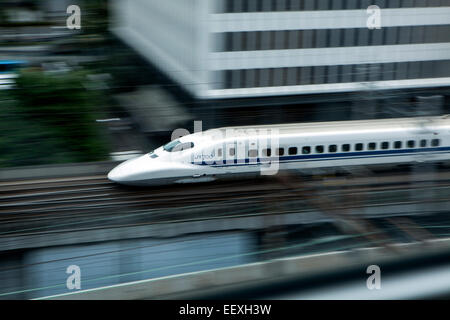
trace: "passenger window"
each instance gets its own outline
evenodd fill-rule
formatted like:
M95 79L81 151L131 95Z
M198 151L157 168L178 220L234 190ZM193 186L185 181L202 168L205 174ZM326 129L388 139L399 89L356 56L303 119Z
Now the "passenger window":
M342 146L342 151L347 152L351 151L350 150L350 144L345 144L343 145Z
M324 146L322 145L318 146L316 146L315 151L316 149L316 153L323 153L324 151Z
M248 156L254 158L258 156L258 151L254 149L248 151Z
M330 153L334 153L337 152L337 145L330 145L328 149Z
M163 149L168 152L173 152L175 147L179 145L180 144L182 143L178 140L173 140L175 141L172 141L163 146ZM175 151L177 151L176 149Z
M302 154L310 154L311 152L311 147L307 146L306 146L302 148Z
M229 155L231 156L235 156L235 148L230 148L229 151Z
M368 146L368 150L376 150L376 143L369 143Z
M279 156L283 156L284 154L284 148L279 148L275 151L277 151L276 155Z
M415 146L415 141L414 140L411 140L407 141L407 144L408 148L414 148Z
M402 142L400 141L395 141L394 143L394 147L395 149L399 149L402 148Z
M389 142L382 142L381 147L381 149L385 149L383 150L389 149Z
M296 155L298 151L297 147L290 147L288 151L289 153L289 155Z
M271 150L270 148L268 149L263 149L263 155L267 157L270 157L271 155Z
M219 148L217 151L217 153L218 157L222 157L222 148Z
M431 145L434 147L436 147L440 145L440 139L434 139L431 141Z
M355 150L358 151L362 151L364 148L362 143L358 143L356 144L355 145Z
M420 145L423 149L423 147L427 147L427 140L424 139L420 141Z

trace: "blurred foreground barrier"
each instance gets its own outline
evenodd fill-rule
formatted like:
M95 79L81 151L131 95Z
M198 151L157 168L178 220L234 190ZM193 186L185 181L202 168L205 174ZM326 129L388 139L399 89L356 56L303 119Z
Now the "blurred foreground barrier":
M326 275L336 272L343 272L366 267L373 264L380 264L405 262L405 260L444 253L448 254L450 247L450 239L431 240L425 243L416 243L395 245L394 251L381 247L332 252L298 257L285 258L233 267L177 275L133 282L41 298L39 299L71 300L86 299L95 300L99 299L116 300L155 299L188 299L216 294L232 291L236 292L266 285L274 285L282 281L297 281L315 276Z
M102 162L82 163L76 163L56 165L29 166L0 169L0 181L15 180L30 179L53 178L60 177L79 176L102 175L106 174L119 163L116 161L106 161Z

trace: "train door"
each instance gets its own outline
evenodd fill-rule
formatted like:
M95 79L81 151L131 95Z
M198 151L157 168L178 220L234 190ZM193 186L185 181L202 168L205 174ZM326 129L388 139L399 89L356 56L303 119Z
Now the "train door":
M226 167L226 172L229 173L237 171L237 143L235 142L230 142L225 145L224 166L225 169Z
M258 154L260 163L259 167L262 175L273 175L277 174L280 168L279 156L277 151L280 147L278 138L271 136L269 137L258 141Z
M245 165L247 157L248 150L248 146L247 141L243 140L239 140L236 144L237 148L236 157L236 162L237 166L240 166Z

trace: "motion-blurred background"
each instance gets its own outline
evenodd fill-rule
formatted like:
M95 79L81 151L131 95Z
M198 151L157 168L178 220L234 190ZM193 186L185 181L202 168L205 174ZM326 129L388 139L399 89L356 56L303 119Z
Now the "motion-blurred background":
M423 248L400 251L399 244L443 243L450 230L448 211L450 179L448 168L422 165L375 173L365 169L343 177L328 176L286 177L265 181L144 189L119 188L106 180L105 173L119 162L145 153L170 140L172 131L180 127L194 131L194 120L202 121L202 130L223 126L297 122L372 119L442 115L450 111L450 0L47 0L0 0L0 298L35 298L71 292L66 286L67 266L80 265L83 289L215 269L247 276L225 282L221 273L206 276L218 295L222 287L246 281L250 283L298 278L326 283L321 277L344 271L366 277L365 268L373 259L363 254L329 258L293 268L287 261L316 254L380 247L379 260L419 258ZM192 281L180 276L175 285L167 284L165 294L149 293L141 299L187 294L182 284ZM222 269L256 263L274 263L272 271ZM201 296L204 289L186 285L194 296ZM316 282L301 283L294 289L315 287ZM408 286L394 298L413 290ZM252 290L243 297L258 297ZM433 293L433 280L426 280ZM240 286L236 292L247 292ZM360 282L366 291L365 279Z

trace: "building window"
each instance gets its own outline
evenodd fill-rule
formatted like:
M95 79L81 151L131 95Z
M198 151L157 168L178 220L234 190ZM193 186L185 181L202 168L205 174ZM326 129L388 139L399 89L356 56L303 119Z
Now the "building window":
M438 7L449 6L449 0L434 0L436 1L419 0L415 1L411 0L386 0L388 1L381 0L369 2L354 0L292 0L288 1L266 0L224 0L224 3L218 8L217 13L260 12L293 11L332 10L341 10L348 9L352 10L359 9L366 9L369 4L372 3L379 5L380 7L393 8Z
M368 30L364 28L302 30L251 31L216 33L217 41L224 44L217 47L218 50L225 49L225 51L270 50L278 50L293 49L345 47L358 46L409 44L438 43L446 43L450 41L449 25L442 25L440 26L410 26L388 27L378 30ZM259 38L266 39L263 46L257 44ZM303 37L311 37L310 41L303 41Z

